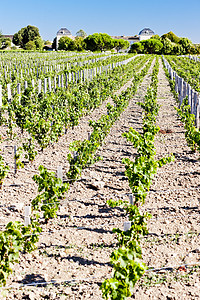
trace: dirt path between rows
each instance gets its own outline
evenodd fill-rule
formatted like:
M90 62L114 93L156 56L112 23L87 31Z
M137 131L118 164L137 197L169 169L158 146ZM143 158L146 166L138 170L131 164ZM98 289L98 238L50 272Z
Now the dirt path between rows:
M143 100L150 82L152 67L145 77L132 101L112 128L103 145L97 154L103 156L103 160L97 163L84 171L80 180L71 188L61 206L57 219L51 220L47 226L43 226L43 231L38 245L38 249L31 254L23 254L20 258L20 264L14 266L14 272L8 281L8 285L12 285L7 299L102 299L99 287L103 280L111 276L112 269L109 257L115 246L116 241L112 229L116 227L123 228L123 224L126 219L123 211L118 208L110 209L105 202L109 199L127 199L130 192L127 179L124 175L125 168L122 162L122 158L128 157L133 159L136 151L121 135L131 127L140 130L142 126L142 109L135 103ZM175 101L166 78L160 61L158 92L158 102L161 106L158 117L158 124L162 130L156 137L157 158L171 154L175 154L175 161L161 168L158 172L142 210L150 212L152 216L148 225L150 234L142 240L142 245L144 260L148 267L160 268L164 266L170 267L185 264L199 263L200 258L199 223L199 178L200 180L198 154L192 154L186 144L184 137L184 131L174 109ZM188 275L188 270L171 272L163 269L163 273L149 273L136 285L134 299L198 299L200 292L199 269ZM55 146L50 163L50 155L45 161L45 153L35 162L34 169L42 163L54 168L61 163L65 167L65 159L66 155L65 140L60 140ZM8 196L8 203L12 203L13 199L20 201L21 197L33 196L36 192L34 186L23 191L15 189ZM19 290L19 284L23 283L27 284L35 281L41 283L54 281L58 284L36 287L26 286ZM87 126L82 125L74 134L74 140L79 133L83 138L87 138ZM16 216L16 212L5 210L2 221ZM193 234L187 235L190 230ZM105 112L103 107L101 113Z

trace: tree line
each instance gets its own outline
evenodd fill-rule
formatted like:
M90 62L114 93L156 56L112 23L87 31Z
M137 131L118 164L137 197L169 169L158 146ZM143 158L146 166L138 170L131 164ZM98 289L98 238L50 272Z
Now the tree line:
M164 34L160 37L159 35L155 35L150 38L150 39L137 42L131 45L131 48L129 52L134 53L155 54L175 55L194 54L200 54L200 45L196 45L192 43L189 39L185 37L181 38L177 36L171 31L165 34Z
M149 39L134 43L130 46L129 41L122 39L115 39L105 33L95 33L91 35L87 35L84 30L80 30L76 33L76 37L73 39L67 36L61 37L58 42L58 50L56 43L56 36L54 39L52 44L50 41L43 41L40 35L38 28L34 26L28 25L27 27L21 28L18 32L14 34L13 39L13 43L18 46L22 49L29 50L42 50L50 48L57 50L72 51L82 51L86 50L95 51L103 51L115 49L118 51L128 49L130 53L159 54L179 55L186 54L200 54L200 44L198 45L193 44L189 39L185 37L181 38L177 36L171 31L161 36L157 35L153 36ZM3 37L2 33L0 31L0 49L5 49L11 46L11 39Z
M74 40L66 36L59 39L58 46L58 50L66 50L75 51L73 50L81 51L85 50L96 51L103 51L115 49L118 51L129 48L130 45L128 41L123 39L113 39L112 37L105 33L94 33L94 34L87 36L83 36L77 35ZM55 48L55 39L53 43L53 48Z

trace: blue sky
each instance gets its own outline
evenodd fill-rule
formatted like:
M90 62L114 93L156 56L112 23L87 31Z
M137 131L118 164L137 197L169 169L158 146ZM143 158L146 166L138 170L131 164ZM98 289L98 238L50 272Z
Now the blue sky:
M170 31L181 37L188 37L194 43L200 43L200 0L164 0L166 1L158 0L143 0L138 1L132 0L102 0L98 1L84 0L56 0L12 0L8 1L2 0L0 6L0 29L3 34L14 34L23 27L29 25L33 25L38 27L41 35L44 40L53 40L57 32L61 27L65 27L71 31L74 36L79 29L83 29L88 35L97 32L107 33L110 35L134 35L139 33L139 31L146 27L150 28L157 34L161 35Z

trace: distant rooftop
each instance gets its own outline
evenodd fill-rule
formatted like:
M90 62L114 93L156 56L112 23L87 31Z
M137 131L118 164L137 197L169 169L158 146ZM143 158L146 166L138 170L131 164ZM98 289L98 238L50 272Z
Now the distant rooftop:
M57 33L57 35L61 35L66 36L67 35L71 35L71 32L66 28L61 28Z
M143 35L147 36L151 36L156 34L149 28L145 28L139 32L139 36L141 35L145 36Z

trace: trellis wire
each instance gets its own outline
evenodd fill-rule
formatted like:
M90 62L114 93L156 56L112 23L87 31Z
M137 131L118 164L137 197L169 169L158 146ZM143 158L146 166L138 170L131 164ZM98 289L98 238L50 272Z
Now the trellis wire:
M38 286L45 285L43 286L50 285L55 285L67 283L68 284L83 282L85 282L93 280L101 280L106 278L104 277L96 277L92 276L90 277L77 279L65 280L54 280L52 279L51 281L35 282L18 284L18 286L14 285L12 285L6 286L1 288L4 289L9 289L13 288L13 289L26 287L29 286ZM145 273L153 272L157 272L165 270L167 271L176 270L183 267L187 268L190 267L200 266L200 263L182 264L182 263L179 265L162 267L160 268L148 267L150 268L146 270Z

